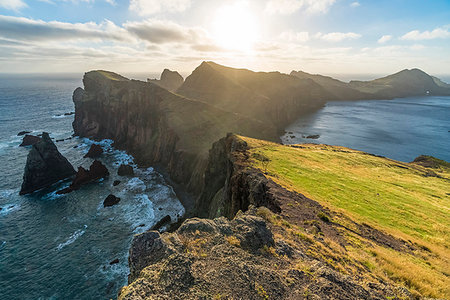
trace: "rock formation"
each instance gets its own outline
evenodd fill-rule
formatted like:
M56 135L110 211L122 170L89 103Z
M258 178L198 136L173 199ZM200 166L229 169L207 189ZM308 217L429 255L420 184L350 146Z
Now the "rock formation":
M128 165L122 164L121 164L118 169L118 172L117 172L119 176L134 176L134 171L132 166L127 164Z
M52 141L47 133L43 133L42 138L35 144L33 146L28 155L24 173L22 186L20 192L21 195L31 193L35 191L49 186L63 179L70 177L76 173L73 167L65 157L61 155L56 146Z
M119 198L114 195L111 194L107 196L104 201L103 204L104 207L110 207L115 205L119 203L120 202L120 198Z
M100 145L96 144L92 144L87 153L84 157L85 158L96 158L100 157L103 152L103 148Z
M20 131L17 135L17 136L21 136L32 132L30 131Z
M100 179L105 178L109 176L109 172L107 168L100 161L96 160L90 165L89 171L80 166L78 170L74 179L69 187L64 189L57 192L57 194L64 194L69 193L75 190L77 190L82 186Z
M26 134L23 139L21 144L19 146L23 147L26 146L30 146L35 144L41 140L41 138L40 137Z
M170 69L164 69L164 71L162 72L160 80L154 79L148 79L148 82L154 83L168 90L169 91L174 92L183 84L184 80L183 78L178 72L169 70Z

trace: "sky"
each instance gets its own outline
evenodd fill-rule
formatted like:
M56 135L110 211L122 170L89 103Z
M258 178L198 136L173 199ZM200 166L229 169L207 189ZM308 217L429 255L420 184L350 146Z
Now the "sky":
M301 70L312 73L329 74L390 74L406 68L419 68L433 75L450 75L450 0L444 0L277 0L229 0L225 1L207 0L0 0L0 73L46 73L83 72L95 69L109 70L121 73L140 72L156 73L168 68L188 74L203 61L212 61L234 67L247 68L257 71L279 71L288 73L292 70Z

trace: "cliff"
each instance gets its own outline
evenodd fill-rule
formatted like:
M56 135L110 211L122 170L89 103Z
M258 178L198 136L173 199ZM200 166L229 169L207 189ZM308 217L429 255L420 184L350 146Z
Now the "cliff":
M178 89L177 93L186 97L200 100L225 110L242 114L250 118L273 124L281 132L285 127L298 118L301 114L316 110L324 105L325 101L332 96L319 85L310 79L301 79L277 72L254 72L244 69L236 69L223 66L210 62L204 62L189 75L182 86Z
M186 186L188 190L198 194L202 187L203 170L207 161L208 150L213 142L217 140L228 132L236 132L255 137L271 140L278 140L275 129L259 121L234 113L228 112L202 102L189 99L176 95L154 84L128 79L117 74L104 71L93 71L85 74L83 81L85 89L79 88L74 91L73 98L76 113L73 127L76 135L96 139L113 139L116 147L125 149L135 157L138 163L145 165L154 164L162 164L173 180Z
M164 299L236 299L382 299L391 298L410 299L422 297L446 297L449 293L445 270L449 268L444 235L435 225L448 223L438 205L443 205L449 177L448 169L429 169L418 165L398 162L345 148L322 145L304 145L286 146L234 135L229 135L214 144L210 151L200 209L209 219L189 218L173 233L148 232L135 236L130 251L129 262L130 268L129 285L120 290L119 299L159 298ZM414 207L403 206L403 202L413 202ZM410 214L410 220L402 219L403 214ZM435 216L436 220L428 220L427 214ZM365 216L366 208L370 210L371 217ZM339 169L343 178L334 175ZM419 186L411 187L410 182L417 182ZM402 210L395 209L402 204Z

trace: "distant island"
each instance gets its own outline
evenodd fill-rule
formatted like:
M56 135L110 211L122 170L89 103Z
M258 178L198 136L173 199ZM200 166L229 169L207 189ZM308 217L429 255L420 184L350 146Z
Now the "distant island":
M171 223L170 217L159 222L155 229L135 236L129 254L130 273L127 286L119 290L119 299L159 298L164 299L321 299L397 299L431 297L440 298L448 294L449 228L448 212L442 209L449 197L450 163L424 155L409 164L338 146L306 144L288 146L280 144L280 136L288 125L303 115L320 109L327 101L382 99L430 95L450 95L450 86L418 69L404 70L389 76L370 81L351 81L347 83L325 76L296 71L286 74L275 72L258 72L227 67L211 62L203 62L184 80L178 72L165 69L160 79L150 79L146 82L129 79L113 72L97 70L86 73L83 79L84 87L74 90L75 117L73 127L75 135L96 140L113 139L115 147L133 155L140 166L157 166L173 182L187 209L186 219L170 225L167 233L157 231L163 224ZM111 195L109 202L103 205L113 205L120 200Z

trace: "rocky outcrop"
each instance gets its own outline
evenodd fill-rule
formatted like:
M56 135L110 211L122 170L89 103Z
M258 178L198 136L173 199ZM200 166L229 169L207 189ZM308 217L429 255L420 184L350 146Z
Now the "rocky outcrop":
M32 132L30 131L20 131L17 135L17 136L21 136Z
M117 175L118 174L120 176L134 176L134 171L132 166L127 164L128 165L122 164L121 164L118 169Z
M96 160L90 166L89 170L87 170L81 166L79 167L75 177L70 186L64 189L57 192L57 194L66 194L78 189L82 186L93 182L100 179L105 178L109 176L109 172L107 168L100 161Z
M168 69L164 69L164 70L161 75L160 80L156 79L149 79L146 81L153 83L154 83L168 90L169 91L174 92L183 84L184 80L182 76L176 71L172 71Z
M207 161L208 151L213 142L226 135L227 132L235 132L253 137L277 141L279 138L274 128L262 122L257 121L238 114L225 111L199 101L190 100L171 93L155 84L127 79L119 75L103 71L94 71L85 74L83 79L85 90L79 88L75 90L73 97L76 112L73 126L75 134L82 137L88 137L96 139L113 139L115 147L126 150L135 157L137 162L142 165L161 164L175 182L184 184L188 190L196 194L201 191L203 183L203 171Z
M35 144L41 140L41 138L40 137L26 134L23 139L21 144L19 145L20 147L31 146Z
M104 201L103 204L104 207L110 207L115 205L119 203L120 202L120 198L119 198L114 195L111 194L107 196Z
M84 157L85 158L96 158L100 157L103 152L103 148L100 145L96 144L92 144L87 153Z
M75 174L75 170L68 160L59 152L56 146L52 141L47 133L43 133L41 139L35 144L33 146L28 155L24 173L22 186L20 192L21 196L49 186L61 180L72 176Z
M257 214L261 212L251 207L247 213L240 213L231 220L222 217L211 220L194 218L185 221L176 232L160 234L154 230L135 236L130 250L129 263L130 269L129 284L119 292L119 299L252 299L382 299L399 295L407 298L410 294L380 280L364 279L341 274L328 266L322 261L308 257L299 247L276 239L273 226Z

